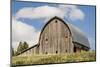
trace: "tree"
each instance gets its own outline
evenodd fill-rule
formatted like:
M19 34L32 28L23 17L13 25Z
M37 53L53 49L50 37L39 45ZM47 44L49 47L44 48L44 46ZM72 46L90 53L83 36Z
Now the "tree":
M20 42L17 49L17 53L19 53L28 48L29 47L27 43L27 42L24 41L24 43Z
M17 49L17 53L19 53L24 49L22 48L23 46L22 42L20 42Z
M24 41L23 46L23 50L28 48L29 47L27 43L27 42Z

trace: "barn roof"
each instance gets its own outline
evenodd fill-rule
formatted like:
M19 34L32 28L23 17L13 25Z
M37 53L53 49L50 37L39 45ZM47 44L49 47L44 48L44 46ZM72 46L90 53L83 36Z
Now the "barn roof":
M83 32L78 28L67 21L67 22L64 21L60 18L56 16L54 17L47 22L43 28L40 34L40 37L42 33L45 28L52 20L57 19L61 21L66 25L68 26L72 35L72 41L75 42L76 42L88 48L90 48L89 42L88 39L84 33L85 32Z
M81 44L89 48L90 48L89 42L87 37L86 37L85 33L80 30L80 29L73 25L67 22L66 22L68 25L70 29L72 36L73 43L74 42L76 42Z

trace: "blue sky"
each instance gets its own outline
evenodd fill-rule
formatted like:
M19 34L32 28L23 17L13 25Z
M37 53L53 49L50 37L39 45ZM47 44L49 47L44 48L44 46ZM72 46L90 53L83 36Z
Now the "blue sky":
M32 11L29 11L32 9L33 9L33 13L34 13L35 10L38 10L39 12L39 7L41 10L45 10L49 11L47 10L51 11L48 8L53 9L52 11L56 12L56 10L54 9L58 8L56 9L58 10L60 11L59 12L57 11L59 13L60 12L65 12L64 14L59 14L60 15L54 14L58 16L59 16L65 20L66 21L68 20L70 23L76 26L80 29L85 33L89 40L90 45L92 50L95 50L95 22L96 24L95 19L96 21L95 14L95 6L91 6L75 5L68 6L68 4L55 4L51 3L53 4L49 3L50 4L46 3L42 3L26 2L19 2L14 1L13 3L12 1L12 17L14 17L14 21L16 21L16 23L19 22L23 25L21 26L24 26L30 29L34 29L34 32L37 34L38 31L39 33L44 25L45 25L46 21L48 21L50 17L54 16L52 14L49 18L49 14L47 15L46 16L45 13L41 11L39 15L38 14L35 15L38 15L39 17L39 18L36 16L34 16L34 14L32 15L26 15L23 10L24 10L29 14L32 12ZM15 37L15 34L14 35L13 41L14 43L17 38L17 42L21 40L20 39L23 41L24 38L21 39L22 38ZM22 33L20 34L23 35L21 34L23 33L17 31L19 35L17 35L16 33L16 36L20 36L20 35L19 32ZM29 37L38 36L40 35L36 35L34 34L35 35L31 36ZM28 37L29 35L29 33L27 33L25 36L27 35ZM41 15L45 15L45 16L41 16ZM17 30L19 29L15 29L13 30ZM52 12L49 13L53 14ZM24 40L26 41L29 39ZM59 10L59 9L63 9L61 10ZM17 15L17 20L16 18ZM29 8L30 8L29 10L28 9ZM21 29L23 29L22 27ZM26 30L25 28L24 30ZM26 9L23 9L24 8ZM34 41L34 38L33 39ZM15 43L14 44L15 46Z

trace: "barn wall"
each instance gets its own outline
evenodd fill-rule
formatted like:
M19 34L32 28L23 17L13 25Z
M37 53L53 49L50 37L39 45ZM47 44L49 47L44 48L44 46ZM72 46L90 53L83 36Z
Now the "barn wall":
M90 49L86 47L81 45L82 44L76 43L74 43L74 51L75 49L74 53L75 52L87 51Z
M45 28L42 33L40 37L40 40L39 45L40 43L39 48L39 53L42 54L47 54L50 53L48 54L55 53L59 53L57 54L62 53L68 53L73 52L73 48L72 39L70 32L67 26L62 22L57 19L55 19L49 23Z

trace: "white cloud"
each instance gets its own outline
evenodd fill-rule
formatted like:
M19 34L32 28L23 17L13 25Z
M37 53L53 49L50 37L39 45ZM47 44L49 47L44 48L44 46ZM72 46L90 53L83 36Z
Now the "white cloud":
M27 24L22 22L15 19L13 19L12 22L12 45L15 49L17 47L19 42L21 41L25 41L29 43L29 47L30 46L37 44L38 42L40 32L36 30L33 26L27 25Z
M74 5L59 5L59 9L60 8L65 11L66 11L66 15L68 15L68 17L72 20L79 20L77 19L82 20L84 20L85 15L83 11L76 6Z
M69 15L69 17L71 20L75 20L78 19L83 20L85 15L84 14L80 9L72 9L72 10Z
M16 17L17 19L22 18L36 19L43 18L50 18L54 16L57 16L62 18L66 17L67 18L68 17L72 20L83 20L85 16L84 12L76 6L74 5L60 5L57 7L50 6L46 6L34 7L35 8L31 7L25 7L21 9L16 13Z
M31 8L33 7L23 8L17 12L16 17L17 18L28 18L32 19L41 18L46 18L56 16L63 17L64 15L64 13L62 12L63 11L58 8L49 6L39 6L41 7Z

